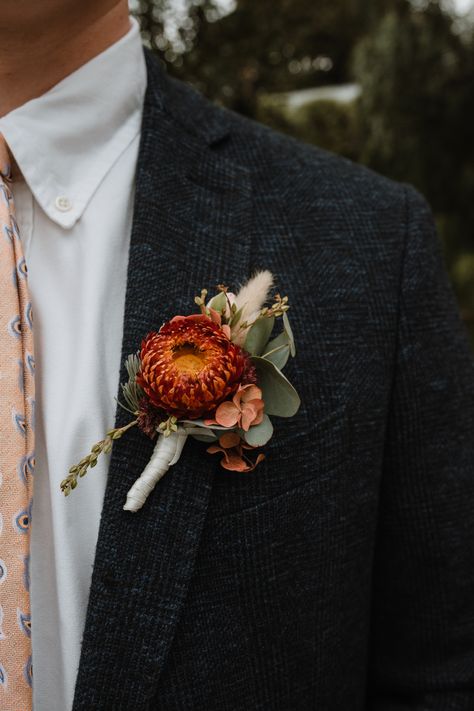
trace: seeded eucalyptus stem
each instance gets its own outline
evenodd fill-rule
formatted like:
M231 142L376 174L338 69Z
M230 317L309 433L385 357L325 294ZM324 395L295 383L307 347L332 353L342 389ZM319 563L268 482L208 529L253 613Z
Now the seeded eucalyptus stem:
M68 475L61 483L61 490L65 496L68 496L73 489L75 489L78 483L78 478L82 477L86 474L88 469L96 466L98 458L102 453L110 453L112 447L113 441L121 438L123 434L138 423L137 419L120 428L114 428L107 432L106 437L95 444L91 449L91 453L87 455L77 464L71 467Z

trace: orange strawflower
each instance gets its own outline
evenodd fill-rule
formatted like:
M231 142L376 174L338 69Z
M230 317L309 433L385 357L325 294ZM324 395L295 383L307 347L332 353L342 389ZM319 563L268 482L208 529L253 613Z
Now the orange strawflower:
M166 413L181 418L195 419L214 411L220 403L236 391L248 366L249 359L244 350L229 340L228 336L218 323L203 315L194 315L186 317L179 316L164 324L159 332L151 332L142 342L140 355L141 367L136 380L153 405Z

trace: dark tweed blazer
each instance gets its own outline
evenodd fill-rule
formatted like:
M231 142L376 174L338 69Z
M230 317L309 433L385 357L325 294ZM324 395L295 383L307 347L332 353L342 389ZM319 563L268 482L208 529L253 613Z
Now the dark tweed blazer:
M287 373L302 395L303 406L294 420L279 420L264 463L248 474L225 472L200 442L188 442L182 460L163 478L138 514L122 511L125 494L149 458L153 443L136 430L114 445L98 542L73 711L406 711L472 711L474 705L474 369L466 334L443 264L441 248L426 201L410 187L394 183L348 161L290 139L214 105L182 83L168 79L156 59L147 53L148 75L129 262L122 357L136 350L144 334L176 313L188 313L199 290L222 282L235 286L256 268L271 268L282 291L290 295L298 352ZM118 409L117 425L129 417Z

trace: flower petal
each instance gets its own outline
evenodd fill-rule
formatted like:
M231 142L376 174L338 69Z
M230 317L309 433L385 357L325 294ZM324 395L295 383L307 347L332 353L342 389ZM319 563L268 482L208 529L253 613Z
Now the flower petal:
M262 422L264 417L264 413L263 408L261 410L257 411L257 413L252 423L252 426L258 425Z
M248 431L249 427L253 424L258 412L256 408L250 403L245 403L242 409L241 426L244 431Z
M229 401L224 401L226 402L221 403L216 410L215 417L216 421L221 425L225 427L232 427L238 423L240 418L240 412L233 402Z
M221 461L221 466L226 469L232 471L236 471L245 472L250 470L250 468L243 458L236 454L229 457Z
M262 392L260 388L253 384L249 384L242 387L242 392L241 399L243 403L248 402L252 400L258 400L262 399Z
M221 325L221 316L215 309L211 308L209 308L210 317L213 322L219 325Z
M262 422L264 415L264 400L255 400L249 401L248 405L252 405L255 409L256 413L255 418L251 424L254 425L260 424Z
M221 447L217 445L210 445L212 446L208 447L206 451L211 454L220 453L224 454L224 459L221 461L224 461L228 459L228 454L226 450Z
M242 387L240 384L232 399L232 401L237 409L238 409L240 413L241 397Z
M235 432L226 432L220 436L219 441L220 446L225 449L229 449L235 447L239 445L241 440L240 436Z
M253 466L254 469L259 463L265 459L265 454L261 453L257 456L257 458Z

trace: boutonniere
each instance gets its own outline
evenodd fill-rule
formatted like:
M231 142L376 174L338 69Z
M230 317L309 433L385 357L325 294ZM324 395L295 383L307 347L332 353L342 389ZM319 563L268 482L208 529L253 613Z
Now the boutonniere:
M290 355L295 356L295 346L287 312L289 308L288 298L276 294L271 305L266 305L274 279L269 271L255 274L235 295L224 285L218 286L218 293L207 301L207 290L194 299L200 313L187 316L176 316L143 339L139 351L128 356L125 364L129 378L121 387L125 403L118 403L136 418L123 427L110 430L79 463L71 467L68 475L61 483L61 489L66 496L77 486L79 479L95 466L101 453L110 453L114 441L122 437L130 428L137 426L149 437L157 440L152 456L144 471L128 492L124 510L135 511L141 508L157 482L178 459L189 436L208 443L207 453L221 455L221 464L224 469L243 472L252 471L264 458L264 454L254 452L269 441L274 432L270 416L290 417L296 414L300 404L299 396L282 371ZM282 330L276 337L272 337L276 319L281 320Z

